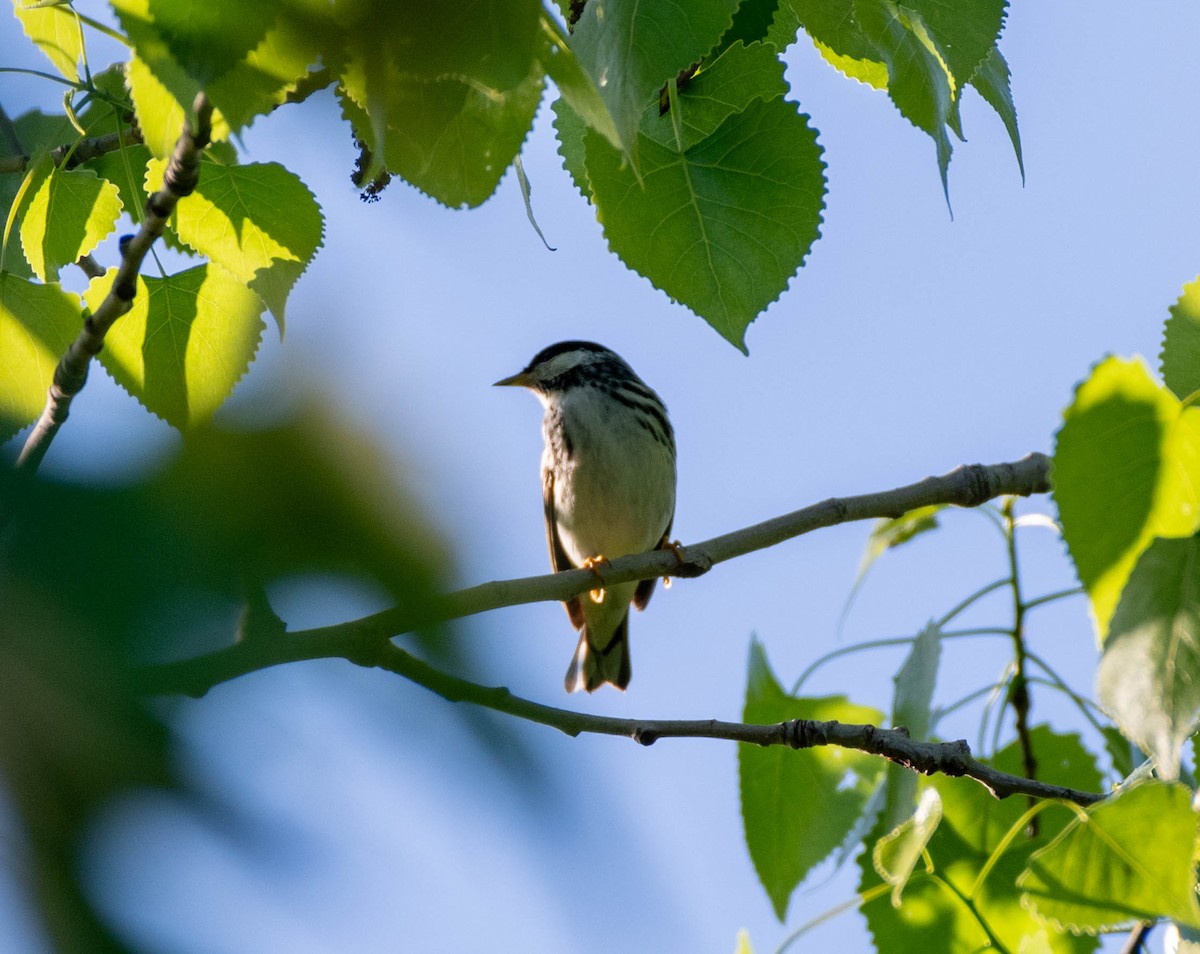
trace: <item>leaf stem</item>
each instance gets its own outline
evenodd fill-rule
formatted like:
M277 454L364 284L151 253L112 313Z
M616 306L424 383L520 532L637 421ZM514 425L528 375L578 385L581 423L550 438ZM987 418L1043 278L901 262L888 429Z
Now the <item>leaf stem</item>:
M1029 716L1031 705L1026 672L1025 623L1026 606L1022 596L1019 562L1016 544L1015 509L1015 497L1006 497L1002 507L1002 514L1005 522L1007 550L1010 569L1013 609L1012 633L1014 653L1014 670L1008 700L1013 707L1016 730L1022 754L1023 769L1027 778L1036 778L1037 762L1033 747L1029 725ZM1035 815L1031 820L1030 835L1037 835L1037 821Z
M1001 941L977 907L972 897L965 895L950 881L936 874L929 874L930 878L942 886L961 901L970 913L987 937L992 946L1002 954L1011 954L1010 949Z
M1009 584L1008 577L996 581L982 588L964 599L936 622L934 626L941 629L953 619L979 600L993 592Z
M1033 827L1037 816L1048 806L1055 803L1051 801L1034 802L1011 826L991 853L979 872L969 892L969 897L973 898L977 896L986 879L1005 852L1020 832Z
M30 68L16 67L0 67L0 73L12 73L33 76L67 86L77 90L85 90L89 88L85 82L71 80L56 74Z
M848 911L858 908L882 896L886 896L891 890L891 885L884 882L829 909L803 924L784 939L776 950L775 954L782 954L796 941L805 934L821 924Z
M816 671L835 659L862 651L911 645L917 636L902 636L876 639L862 642L832 650L811 663L801 674L793 685L791 695L797 695L804 682ZM940 640L958 639L975 636L999 636L1010 637L1009 629L982 627L940 633Z
M1024 603L1024 609L1026 613L1031 609L1065 598L1078 595L1084 595L1087 591L1081 586L1066 589L1048 594L1029 600Z

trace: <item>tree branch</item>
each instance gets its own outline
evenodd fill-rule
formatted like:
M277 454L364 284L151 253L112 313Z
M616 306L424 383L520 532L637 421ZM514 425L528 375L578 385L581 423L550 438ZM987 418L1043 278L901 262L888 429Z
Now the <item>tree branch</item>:
M143 259L164 228L179 199L191 194L198 182L200 153L210 142L212 107L205 94L197 95L194 106L195 120L186 122L165 174L163 188L148 199L141 227L133 237L121 243L122 260L109 293L95 312L86 319L80 334L57 365L44 409L24 445L16 464L17 470L31 473L37 469L56 433L68 416L71 400L85 385L91 360L103 347L104 337L115 321L130 310L136 292L137 278Z
M116 150L122 146L138 144L142 142L141 132L135 127L131 126L117 132L84 139L79 142L61 145L51 150L49 154L54 164L63 168L72 169L89 160ZM25 172L33 158L26 154L0 157L0 174L9 174Z
M571 736L590 733L628 737L647 747L664 738L705 738L735 741L763 746L782 745L802 749L831 745L878 755L921 774L972 778L984 785L998 800L1017 794L1041 798L1060 798L1085 806L1102 800L1105 796L1004 773L974 759L965 740L937 743L912 740L904 728L886 729L867 724L853 724L803 719L768 725L702 720L645 720L592 715L538 704L514 695L505 687L484 687L442 672L389 642L369 664L401 675L451 702L468 702L555 728Z
M786 745L796 749L833 745L875 754L920 773L974 778L1000 799L1013 795L1062 799L1087 806L1105 797L1001 772L973 758L965 740L937 743L912 740L906 730L808 720L762 725L705 720L649 720L600 716L549 706L516 696L504 687L485 687L439 670L389 641L392 637L432 622L469 615L502 606L569 597L596 585L592 572L579 570L524 579L496 582L446 595L422 614L400 607L334 626L287 633L272 612L244 615L236 644L189 660L143 667L134 674L136 689L147 694L202 694L214 685L253 671L288 662L319 658L343 658L358 665L393 672L452 702L466 702L551 727L572 736L587 733L623 736L648 746L663 738L711 738L760 745ZM996 495L1041 493L1049 489L1049 459L1033 453L1015 464L961 467L946 475L886 492L830 500L684 549L681 556L666 550L614 560L605 578L608 584L666 574L695 576L716 564L822 527L874 517L895 517L909 509L939 502L973 507Z
M515 695L505 687L486 687L445 673L391 643L372 643L350 659L359 665L391 671L452 702L466 702L553 728L573 737L586 733L627 737L647 747L664 738L702 738L734 741L763 746L786 745L796 750L831 745L876 754L921 774L972 778L984 785L998 799L1020 794L1039 798L1060 798L1085 806L1102 800L1105 796L1003 773L973 758L965 740L941 743L922 742L911 739L905 729L885 729L867 724L846 724L833 721L798 720L768 725L727 722L716 720L648 720L587 714L541 704Z
M145 667L137 675L140 690L149 694L202 694L214 685L269 666L316 658L345 658L356 662L371 661L390 638L444 621L525 603L566 600L597 585L592 570L580 569L534 577L492 582L443 595L420 607L397 606L363 618L331 626L287 633L278 639L244 639L222 649L190 659ZM917 507L940 503L976 507L994 496L1048 492L1050 459L1036 452L1014 463L967 466L893 490L844 498L834 498L774 519L674 551L660 550L614 559L603 574L606 585L663 576L696 577L718 563L762 549L821 528L851 521L898 516Z

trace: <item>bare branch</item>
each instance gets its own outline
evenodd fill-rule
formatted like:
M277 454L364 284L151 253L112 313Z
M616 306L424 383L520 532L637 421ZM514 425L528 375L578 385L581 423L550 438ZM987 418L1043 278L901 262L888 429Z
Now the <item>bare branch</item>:
M166 170L163 188L148 199L141 228L133 237L121 244L122 260L110 292L94 313L85 320L83 329L56 367L45 408L26 441L16 463L17 470L31 473L37 469L56 433L68 416L71 400L85 385L91 360L102 349L105 335L114 322L130 310L136 291L137 276L145 255L159 236L179 199L191 194L198 182L200 153L210 142L212 107L205 94L201 92L194 103L195 123L187 122Z
M831 745L875 754L924 775L942 774L954 777L971 777L985 786L998 800L1014 795L1062 799L1088 806L1106 797L1001 772L973 758L965 740L941 743L922 742L911 739L904 728L886 729L867 724L847 724L834 721L797 720L769 725L724 722L716 720L645 720L591 715L539 704L516 696L504 687L485 687L448 675L389 643L369 665L395 672L453 702L467 702L550 726L572 736L589 733L629 737L645 746L664 738L702 738L728 740L764 746L786 745L796 750Z
M266 667L313 658L369 659L389 638L442 622L504 607L536 602L564 600L595 587L595 574L589 570L572 570L554 574L488 583L444 595L422 607L399 606L356 620L327 627L294 632L275 642L245 640L197 658L148 667L138 677L147 693L200 695L214 685ZM844 498L835 498L753 526L674 551L660 550L614 559L603 575L608 584L665 576L695 577L718 563L762 549L821 528L850 521L897 516L911 509L936 503L976 506L997 495L1043 493L1049 489L1049 458L1036 452L1014 463L961 466L948 474L889 491Z
M845 724L832 721L800 720L764 725L705 720L654 720L621 718L582 713L537 703L512 694L507 688L482 686L443 672L392 644L373 641L366 630L346 640L347 657L360 665L379 668L401 675L451 702L466 702L551 727L573 737L586 733L628 737L647 747L663 738L704 738L741 742L763 746L786 745L795 749L832 746L854 749L877 755L922 774L972 778L984 785L997 799L1019 794L1040 798L1060 798L1082 805L1091 805L1105 796L1003 773L975 759L965 741L934 743L912 740L905 729L885 729L870 725Z

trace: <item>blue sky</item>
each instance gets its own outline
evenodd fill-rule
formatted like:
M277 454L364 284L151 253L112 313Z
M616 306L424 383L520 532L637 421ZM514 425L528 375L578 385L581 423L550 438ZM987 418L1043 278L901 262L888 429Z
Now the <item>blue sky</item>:
M951 163L949 217L931 144L878 93L838 76L802 41L789 54L791 94L812 117L830 169L823 235L789 291L749 328L747 358L608 254L599 226L559 165L546 101L524 155L538 220L555 252L547 252L528 225L513 175L480 211L453 213L397 182L377 205L360 204L348 179L354 151L330 97L262 120L245 137L244 159L285 162L311 186L327 214L326 246L291 297L286 343L270 337L223 417L259 416L285 392L315 387L381 444L406 487L453 546L460 585L546 572L538 467L540 409L530 396L489 388L551 341L581 336L617 349L667 401L678 436L680 477L675 532L686 544L832 496L883 490L969 462L999 462L1050 449L1061 411L1090 365L1108 352L1156 357L1165 310L1200 269L1194 55L1200 8L1174 1L1126 15L1085 5L1014 3L1001 47L1010 64L1025 151L1024 187L1002 124L973 93L963 103L966 134ZM461 711L396 677L335 663L308 663L243 678L179 709L190 769L237 811L252 837L242 841L152 795L128 798L97 826L88 871L98 898L131 936L163 951L731 951L740 927L767 953L795 927L851 896L853 872L819 869L793 898L786 928L777 923L741 842L734 746L714 741L664 741L647 750L613 737L570 739L536 726L516 726L509 745L490 753ZM628 693L565 698L560 681L575 641L560 606L546 604L504 610L459 624L453 633L486 661L489 678L537 701L626 716L739 718L749 640L756 634L786 684L819 655L858 640L909 634L1006 570L1000 537L979 515L954 513L940 532L888 556L874 571L839 636L838 625L869 527L834 528L721 566L702 581L680 581L631 620L634 678ZM89 480L122 480L175 447L176 437L96 372L47 460L47 470ZM1035 612L1031 644L1089 692L1096 656L1085 606L1078 599ZM276 607L293 628L338 621L378 608L378 597L330 580L278 586ZM808 690L887 708L900 651L855 655L824 669ZM998 677L1007 659L1001 640L947 646L936 700L945 704ZM1059 541L1031 528L1021 543L1030 596L1073 584ZM863 921L851 912L821 927L797 950L868 950ZM1077 729L1079 719L1047 690L1034 688L1034 718ZM59 99L6 78L5 108ZM983 602L963 624L1006 624L1006 596ZM19 887L0 878L0 921L20 906ZM978 707L945 727L976 743ZM0 47L25 58L13 20L2 19ZM36 936L17 933L0 950L37 950Z

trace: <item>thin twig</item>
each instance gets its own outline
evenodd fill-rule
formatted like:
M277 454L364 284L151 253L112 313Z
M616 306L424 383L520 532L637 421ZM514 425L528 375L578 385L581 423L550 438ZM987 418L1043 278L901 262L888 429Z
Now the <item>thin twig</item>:
M358 619L331 626L294 632L277 642L242 641L199 657L147 667L139 676L146 693L200 695L212 686L266 667L307 659L344 657L353 660L367 657L390 638L448 620L526 603L566 600L596 586L595 572L585 569L511 580L495 581L444 595L420 607L398 606ZM664 576L697 577L716 564L775 545L814 530L851 521L899 516L910 509L937 503L976 506L993 497L1008 494L1028 495L1049 490L1049 459L1043 454L1032 454L1015 463L961 466L948 474L889 491L844 498L834 498L771 520L674 551L660 550L614 559L603 572L606 585Z
M190 194L198 182L200 153L210 142L212 106L205 94L201 92L194 103L195 120L187 122L165 173L163 188L148 199L140 229L132 238L121 243L122 260L109 293L94 313L85 320L83 329L56 367L44 410L32 430L17 460L16 469L29 473L36 470L58 430L67 418L72 399L84 386L91 360L103 347L104 337L115 321L131 309L136 290L138 273L145 256L162 231L178 200Z

